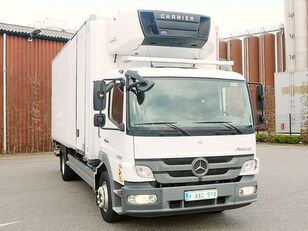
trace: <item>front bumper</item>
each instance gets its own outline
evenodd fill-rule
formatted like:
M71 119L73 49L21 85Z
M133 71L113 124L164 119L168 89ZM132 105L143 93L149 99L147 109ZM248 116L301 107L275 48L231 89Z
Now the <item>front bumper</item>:
M155 188L149 183L138 183L126 182L126 183L123 189L122 204L122 214L125 214L133 216L146 217L160 216L204 212L212 212L237 208L245 206L257 200L257 193L249 196L239 196L239 188L247 186L257 186L257 181L255 176L243 176L239 182L229 183L186 186L173 187ZM206 189L217 189L218 193L218 198L216 199L188 202L184 202L184 195L185 191L204 190ZM134 205L128 204L127 199L128 195L137 195L139 194L153 194L157 195L157 203L152 205Z

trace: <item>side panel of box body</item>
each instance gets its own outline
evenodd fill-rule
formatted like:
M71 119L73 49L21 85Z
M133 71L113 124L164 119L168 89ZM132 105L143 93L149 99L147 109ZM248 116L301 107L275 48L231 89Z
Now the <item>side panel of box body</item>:
M60 52L57 56L52 63L52 138L57 141L69 147L76 148L76 40L76 35Z
M107 53L107 19L104 18L90 17L80 29L71 41L64 47L53 61L52 68L52 138L57 141L67 146L83 152L88 159L94 159L98 157L98 153L100 141L98 128L94 128L93 121L94 114L99 112L93 111L93 81L113 77L106 74L117 66L114 62L114 56ZM104 113L107 115L107 109Z
M85 150L85 114L86 108L85 108L86 76L87 76L86 69L86 61L87 63L86 56L86 26L85 23L78 32L76 36L77 42L76 50L77 60L76 71L77 69L76 84L76 101L77 99L76 108L76 148L83 153Z

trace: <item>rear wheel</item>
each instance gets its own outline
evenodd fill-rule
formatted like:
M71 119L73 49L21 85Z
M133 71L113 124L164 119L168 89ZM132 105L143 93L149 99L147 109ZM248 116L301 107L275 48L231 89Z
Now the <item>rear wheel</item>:
M100 208L100 211L103 218L106 222L111 223L119 220L121 216L112 209L112 202L111 189L109 176L107 172L103 172L100 177L99 187L97 193L97 203Z
M62 152L60 152L60 168L62 179L65 181L71 181L75 179L76 175L76 173L66 164L67 158L66 154L65 154Z

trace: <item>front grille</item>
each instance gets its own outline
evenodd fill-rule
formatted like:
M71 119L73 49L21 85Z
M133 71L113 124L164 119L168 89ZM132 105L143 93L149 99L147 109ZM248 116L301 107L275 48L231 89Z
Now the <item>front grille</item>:
M196 176L191 172L193 171L190 170L186 171L168 171L168 174L173 177L189 177ZM230 169L226 168L223 168L225 169L210 169L206 175L217 175L224 174Z
M191 164L192 162L195 158L169 158L167 159L162 159L163 162L168 165ZM228 162L232 160L233 156L223 156L219 157L208 157L206 158L209 163L219 163Z
M167 202L169 203L169 208L172 209L193 207L198 207L214 205L220 205L225 203L227 197L225 196L221 196L223 197L219 197L216 199L203 200L195 201L185 201L183 200L171 201Z
M169 208L173 209L176 208L181 208L181 202L183 201L179 200L177 201L169 201Z
M201 181L195 182L177 183L172 183L162 184L155 181L150 182L151 185L156 188L169 187L174 187L191 186L201 185L216 184L220 184L227 183L238 182L240 181L242 177L240 176L236 177L238 178L228 180L224 180L210 181Z
M246 161L254 158L253 154L249 155L223 156L219 157L215 156L204 157L208 162L208 166L209 170L204 177L198 177L193 174L192 169L192 163L195 158L177 158L141 160L136 160L136 165L141 165L148 166L153 172L155 178L160 187L161 186L166 187L172 185L172 186L183 185L193 185L214 183L231 182L236 182L240 180L239 174L242 166Z
M195 207L211 205L220 204L224 204L226 199L226 197L219 197L216 199L204 200L196 201L192 201L184 202L184 207Z

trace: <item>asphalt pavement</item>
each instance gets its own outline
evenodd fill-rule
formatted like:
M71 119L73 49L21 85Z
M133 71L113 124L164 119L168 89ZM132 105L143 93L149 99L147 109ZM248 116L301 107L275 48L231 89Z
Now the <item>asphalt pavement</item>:
M244 230L308 230L308 146L278 145L267 145L263 144L257 146L258 154L261 164L259 179L259 187L258 202L239 209L226 211L220 214L200 214L153 218L136 218L126 217L118 223L112 224L105 223L102 219L98 208L95 203L95 195L91 188L82 180L69 182L62 181L59 170L59 160L52 153L44 154L0 156L0 231L10 230L14 231L23 230L75 230L143 230Z

